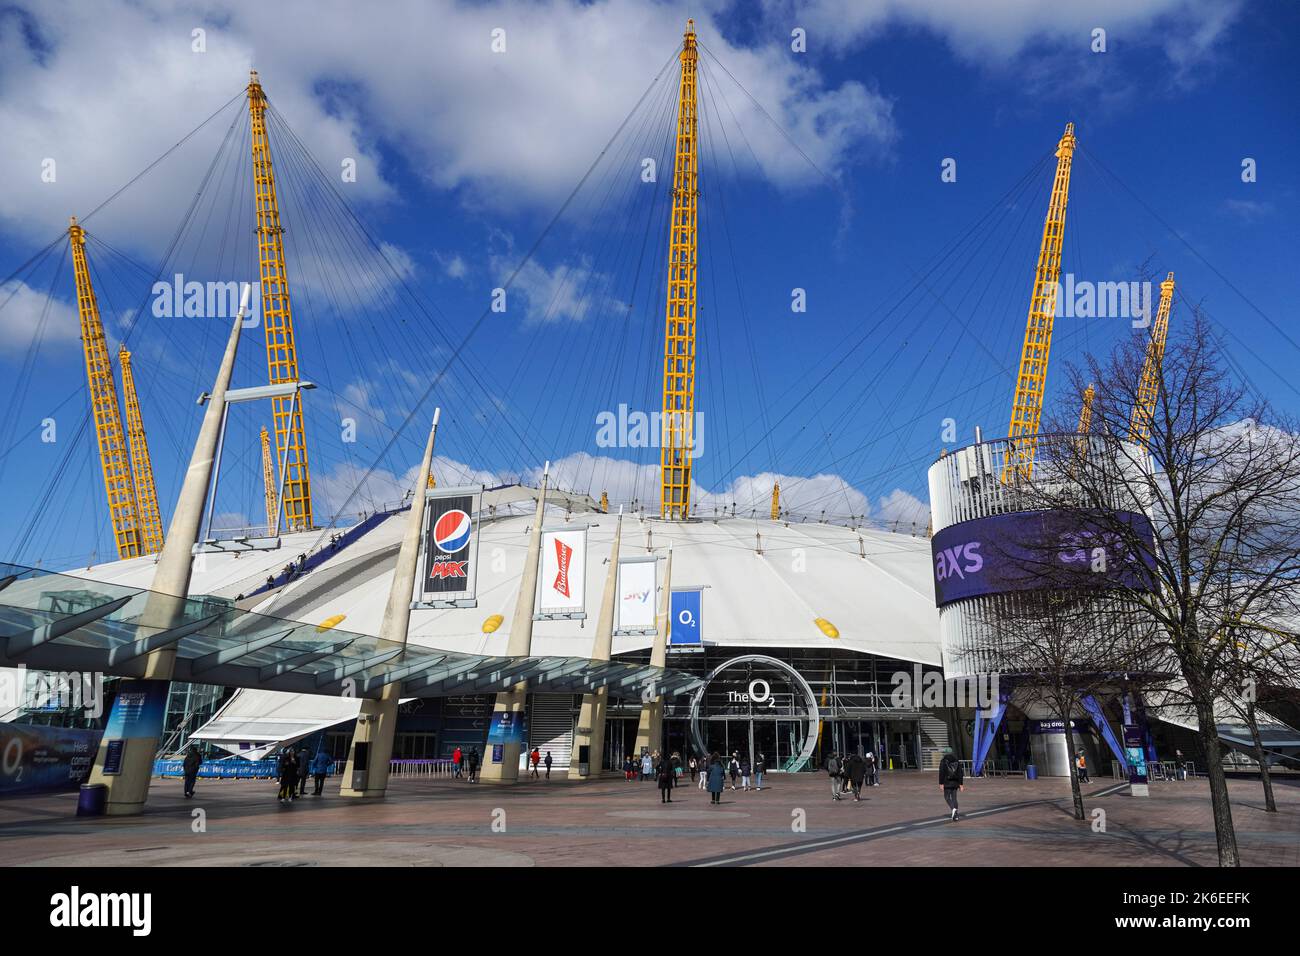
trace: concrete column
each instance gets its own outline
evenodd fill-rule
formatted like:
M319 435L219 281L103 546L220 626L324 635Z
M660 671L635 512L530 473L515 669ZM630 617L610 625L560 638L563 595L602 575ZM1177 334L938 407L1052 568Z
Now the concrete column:
M534 519L530 532L529 543L507 647L507 656L526 657L531 653L531 644L540 552L541 529L544 518L546 492L548 487L549 465L548 461L544 469ZM502 744L502 758L500 762L493 761L493 743L489 739L478 779L485 783L507 784L517 782L519 773L519 758L522 748L519 743ZM527 692L526 684L522 683L509 690L497 693L494 706L494 716L506 712L513 714L514 726L519 726L526 708Z
M380 699L363 699L341 783L340 795L345 797L382 798L386 791L401 693L401 681L385 684ZM380 639L406 644L415 582L426 510L426 493L440 414L440 407L435 412L404 533L379 634ZM365 759L358 759L358 745ZM355 770L364 770L364 776L356 774Z
M225 395L231 379L243 320L248 309L251 285L245 285L239 310L235 318L178 499L139 622L148 634L182 624L192 571L193 547L198 540L207 492L214 465L225 406ZM141 813L148 795L176 653L174 645L151 652L144 661L141 682L126 685L124 690L132 692L129 703L124 693L114 704L88 782L108 787L106 811L107 815L133 815ZM110 745L121 747L118 773L104 772ZM143 710L131 712L139 703L136 693L143 693Z
M575 732L568 779L579 779L579 758L581 746L588 746L590 757L589 779L599 779L602 770L607 706L607 688L602 688L583 696L577 728ZM613 540L593 647L592 661L607 662L611 660L614 613L617 594L617 576L621 537L622 512L620 508Z
M671 545L668 553L662 591L657 615L656 630L650 661L651 666L661 668L666 666L666 651L670 624L672 557ZM663 699L659 694L644 702L638 723L635 758L639 759L642 748L648 747L651 753L662 745Z

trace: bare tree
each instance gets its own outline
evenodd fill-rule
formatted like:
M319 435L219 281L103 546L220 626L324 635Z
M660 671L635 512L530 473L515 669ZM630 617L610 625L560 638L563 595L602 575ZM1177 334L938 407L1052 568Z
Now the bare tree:
M1196 309L1170 340L1158 373L1154 406L1146 416L1139 402L1139 385L1146 352L1145 334L1136 333L1102 361L1089 357L1084 368L1069 371L1077 389L1095 382L1091 435L1053 441L1046 436L1074 431L1075 408L1046 423L1033 473L1010 476L1020 501L1078 523L1106 557L1141 555L1144 573L1101 577L1124 615L1136 610L1148 622L1146 660L1183 683L1206 758L1220 866L1240 865L1215 715L1216 701L1240 695L1245 684L1262 673L1297 675L1296 646L1276 636L1293 632L1300 600L1300 443L1296 428L1227 371L1220 346ZM1129 439L1147 432L1147 446Z
M1146 641L1139 639L1146 623L1138 616L1085 591L1062 588L1029 592L1002 603L982 620L981 637L972 646L982 666L1003 675L1002 682L1014 678L1018 704L1025 706L1039 701L1062 720L1075 818L1085 820L1085 807L1075 760L1075 740L1071 719L1089 714L1084 702L1134 685L1141 672Z

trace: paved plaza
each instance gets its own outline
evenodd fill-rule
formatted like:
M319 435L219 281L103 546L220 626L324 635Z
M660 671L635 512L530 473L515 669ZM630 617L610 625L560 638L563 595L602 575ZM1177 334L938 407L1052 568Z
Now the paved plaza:
M1215 866L1216 858L1208 789L1205 780L1153 785L1150 799L1132 798L1107 777L1085 789L1089 821L1072 819L1064 780L974 779L961 797L964 819L950 823L933 773L886 773L882 785L865 791L862 802L832 802L825 774L775 775L763 792L724 792L722 805L710 808L707 794L687 785L675 791L672 805L662 804L654 784L611 779L594 782L526 781L508 789L447 780L394 778L383 803L362 803L337 797L337 778L322 798L308 796L281 808L271 781L200 781L195 799L185 800L179 779L155 781L146 814L132 818L76 818L74 793L0 800L0 863L6 865L85 866L541 866L596 865L906 866L971 865ZM1277 783L1278 814L1266 814L1258 781L1232 780L1230 787L1243 864L1257 866L1300 865L1300 783ZM1104 810L1104 830L1090 813Z

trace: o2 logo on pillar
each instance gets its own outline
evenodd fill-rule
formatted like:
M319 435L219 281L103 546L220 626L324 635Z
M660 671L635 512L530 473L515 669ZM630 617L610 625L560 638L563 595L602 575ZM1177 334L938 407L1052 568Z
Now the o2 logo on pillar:
M470 538L472 531L472 523L469 515L463 510L456 509L448 511L439 517L434 528L434 543L439 550L447 554L454 554L463 550Z
M983 569L984 561L980 551L980 542L974 541L944 549L935 555L937 580L944 580L953 575L964 580L967 574L975 574Z
M569 570L573 553L573 549L558 538L555 539L557 566L557 575L552 586L555 591L567 598L570 597L569 576Z

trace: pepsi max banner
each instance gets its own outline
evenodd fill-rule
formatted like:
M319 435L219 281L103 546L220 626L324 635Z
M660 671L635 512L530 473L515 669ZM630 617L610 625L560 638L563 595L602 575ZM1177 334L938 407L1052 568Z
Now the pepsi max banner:
M430 489L426 494L425 544L421 570L423 603L438 606L474 606L478 536L476 527L482 486Z
M585 589L587 528L577 529L543 529L541 537L541 550L538 586L538 616L543 617L585 618Z
M656 628L656 604L655 599L657 562L653 557L624 559L619 561L617 580L616 633L627 634L639 634L654 633Z
M1050 589L1153 589L1154 539L1151 523L1145 515L1129 512L1106 513L1035 511L990 516L963 522L938 531L931 540L937 607L965 598L1019 591Z

